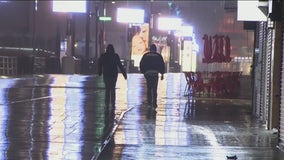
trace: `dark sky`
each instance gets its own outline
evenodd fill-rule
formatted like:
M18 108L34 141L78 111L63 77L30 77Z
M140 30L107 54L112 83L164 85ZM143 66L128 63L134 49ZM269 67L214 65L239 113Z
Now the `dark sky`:
M1 2L0 5L0 21L1 19L0 29L2 32L7 31L5 32L9 32L13 30L19 30L23 32L28 32L29 18L29 13L28 11L29 7L29 3L28 3L25 1L17 1L17 3L13 3L13 5L9 5L12 3L4 2L6 3Z
M201 49L203 44L202 38L203 34L213 35L216 34L223 34L218 27L223 19L225 11L224 9L225 1L211 0L212 1L198 0L194 1L190 0L186 0L182 1L172 1L180 10L180 16L184 21L186 23L193 26L197 41ZM119 1L115 4L112 4L111 1L104 1L107 9L107 16L112 16L114 21L103 23L107 32L107 43L114 43L117 47L119 53L126 54L127 50L121 44L126 43L125 38L127 25L117 23L115 17L116 7L142 8L146 10L146 14L149 15L151 3L150 1ZM30 12L27 4L32 2L30 1L13 1L13 7L8 3L0 4L0 18L1 22L0 29L0 35L8 32L2 28L18 30L27 32L31 32L32 28L25 27L30 24L31 26L33 18L31 12ZM58 21L61 28L61 36L66 36L66 25L68 14L60 13L52 13L51 1L41 1L38 8L36 23L36 31L37 36L41 36L51 38L56 36L56 28ZM76 40L85 40L85 14L76 14ZM169 13L168 5L168 1L152 1L152 13L156 14L160 13L165 14ZM91 31L91 39L94 39L95 31L95 20L92 16L90 25ZM100 8L102 12L103 1L91 1L100 4ZM243 39L240 33L237 38ZM95 8L93 7L90 9L94 12ZM236 10L233 14L237 14ZM100 22L100 26L102 26L102 22Z

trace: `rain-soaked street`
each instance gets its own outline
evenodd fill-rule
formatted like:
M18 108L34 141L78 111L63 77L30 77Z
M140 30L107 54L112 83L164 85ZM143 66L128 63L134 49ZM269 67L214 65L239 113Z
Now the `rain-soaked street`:
M105 109L104 102L104 85L101 77L95 76L73 75L37 75L24 77L10 78L3 77L0 81L1 104L0 111L0 136L1 140L0 147L0 159L22 160L26 159L73 160L109 159L124 160L163 160L174 160L178 159L195 160L225 160L236 155L239 160L283 160L284 154L276 148L278 134L272 131L268 131L262 123L256 121L252 116L252 110L250 97L242 96L232 99L225 99L205 97L195 98L184 96L184 89L186 84L183 73L167 73L163 81L159 81L158 96L158 105L156 112L146 106L146 92L145 82L142 74L128 74L127 82L120 74L117 84L116 95L117 93L116 107Z

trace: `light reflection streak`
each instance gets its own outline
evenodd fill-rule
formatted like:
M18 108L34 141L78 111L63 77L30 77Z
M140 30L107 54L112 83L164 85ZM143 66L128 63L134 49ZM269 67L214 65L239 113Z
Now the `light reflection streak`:
M64 129L65 134L64 138L66 142L64 146L64 150L81 150L81 148L82 144L74 144L69 142L80 142L80 138L82 137L81 132L83 128L81 123L83 122L82 118L85 116L80 115L84 113L83 108L82 109L84 96L82 93L84 91L81 89L68 88L64 91L67 97L65 106L66 116L67 116L64 121L65 131ZM76 76L71 76L68 80L68 82L72 81L73 77L76 82L81 82L86 77ZM72 159L81 159L80 155L76 153L74 154L76 155L72 155ZM71 156L69 152L66 156ZM84 78L81 80L77 79L79 78Z
M119 105L120 109L122 107L123 110L126 110L127 108L127 92L124 90L127 89L128 82L129 78L129 74L128 76L128 80L125 80L123 76L121 75L123 74L119 74L117 81L116 88L116 105Z
M34 139L33 133L33 129L35 124L36 117L35 119L36 114L35 103L35 101L32 101L31 108L31 117L29 125L30 125L29 127L29 131L31 132L29 132L31 140L31 146L29 150L29 155L33 155L31 154L33 154L33 150L35 149L34 143L32 143L32 142L36 141ZM31 96L32 100L35 96L36 98L35 92L35 88L32 88L31 94L32 98ZM37 85L37 83L36 83L37 81L35 81L35 85ZM30 156L30 160L32 157Z
M182 130L184 126L179 126L180 116L180 111L179 113L180 108L179 103L180 105L180 99L176 99L175 97L179 97L181 92L181 73L178 77L176 74L172 74L168 73L167 75L166 82L163 87L166 91L166 101L172 101L171 97L172 98L174 98L174 102L168 102L172 105L166 107L165 109L162 109L166 112L162 114L164 115L164 119L161 119L163 116L159 117L159 120L157 117L156 124L156 130L157 138L158 136L160 140L155 143L159 142L159 145L185 145L188 143L183 141L179 141L179 138L183 139L187 136L187 132L180 132L180 130ZM171 123L166 123L166 121L171 121ZM165 135L162 139L160 135Z
M144 78L142 74L139 74L141 76L138 76L138 74L134 74L128 74L127 82L127 86L124 88L127 88L127 101L128 105L132 105L141 104L142 102L142 98L141 98L143 93L143 89L141 85L142 83L143 78ZM137 98L134 98L135 97Z
M166 121L171 121L171 123L164 123L167 124L171 124L168 126L164 126L165 132L169 132L165 135L167 135L167 137L165 137L166 143L164 144L169 145L175 145L179 144L178 133L178 124L177 120L173 120L174 117L179 117L178 112L177 112L179 108L179 99L177 99L175 98L173 102L170 102L171 106L170 107L172 108L167 108L166 111ZM167 98L172 98L177 97L180 92L180 80L178 76L174 76L174 74L169 74L167 81L167 87L166 94Z
M164 81L159 80L158 87L158 107L156 117L154 120L154 124L150 123L149 125L154 125L154 128L147 127L147 124L139 125L142 123L139 121L145 121L145 123L149 123L148 120L143 119L144 116L143 109L146 105L144 102L146 99L145 85L143 79L143 75L139 76L136 75L132 77L132 73L128 78L127 83L127 97L128 105L139 104L130 112L132 113L125 116L137 116L137 117L130 118L134 121L124 123L119 126L119 132L116 132L115 137L115 144L130 144L135 145L139 144L150 145L146 138L148 138L149 134L153 133L153 141L149 141L154 145L158 146L171 145L181 145L185 146L191 142L184 141L180 141L181 139L184 140L188 136L186 124L180 124L181 119L180 118L182 113L179 112L180 108L181 99L175 97L180 97L180 94L183 93L182 82L183 74L178 75L168 73L164 75ZM147 153L147 148L143 148L138 154L137 157L144 157L142 155ZM155 153L156 157L165 157L158 151ZM169 106L165 104L174 104ZM144 142L146 139L146 143Z
M64 89L51 88L50 91L51 96L53 97L51 102L50 104L51 112L49 122L50 129L49 130L49 146L48 151L49 159L64 159L63 156L63 146L65 142L64 141L64 135L64 125L63 121L66 116L65 113L66 96L65 91L65 86ZM50 85L55 85L66 86L67 80L68 82L68 77L66 76L61 76L57 78L56 78L53 84ZM60 115L58 113L64 113Z
M125 81L121 75L120 74L118 80L117 84L120 84L118 85L127 89L127 97L123 97L117 96L117 100L115 101L119 102L127 99L127 105L125 104L117 104L121 106L118 107L124 110L126 110L128 106L129 107L142 103L142 98L141 100L142 94L142 87L141 87L143 75L139 76L135 74L128 74L127 81L128 82L122 82ZM124 126L122 123L118 128L124 131L120 133L122 134L116 134L119 132L116 132L115 138L115 142L118 144L138 144L139 140L134 137L139 137L139 133L138 132L140 127L137 122L132 122L130 123L135 123L138 125L132 125ZM132 115L140 115L138 107L136 107L130 112L136 112L136 113ZM122 92L125 92L125 90L121 90L116 93ZM135 127L135 129L126 127L133 126ZM123 84L126 86L121 86L121 84ZM127 116L132 116L130 115L124 115Z
M129 82L131 82L132 78L132 76L128 74L127 81L124 78L121 74L119 74L116 87L116 106L120 106L118 107L123 109L121 110L127 110L127 107L130 99L128 99L129 90L127 88ZM116 134L114 138L116 143L120 144L124 144L126 140L126 136L125 135L129 133L121 132L121 134ZM123 125L119 125L118 129L124 130L124 126ZM123 88L127 89L127 92L125 92L125 90L119 88ZM130 103L131 105L131 102Z
M14 81L10 79L1 79L0 84L0 106L0 137L1 141L0 146L0 150L3 151L7 150L7 138L6 133L7 129L7 125L8 109L6 104L7 92L7 88L9 88L14 85ZM2 154L0 158L2 159L6 159L5 154Z
M158 112L156 116L155 127L155 145L164 145L165 143L165 133L164 129L165 125L166 116L164 116L166 113L166 109L165 102L163 102L159 101L159 108ZM164 80L159 80L158 85L158 100L162 99L166 99L167 93L167 86L168 74L165 74L164 76Z
M202 126L192 125L193 129L193 131L199 133L197 134L202 134L210 145L213 147L211 154L212 154L211 156L212 160L218 160L227 153L225 149L221 147L215 135L212 130L211 130L207 128Z
M83 104L84 94L82 94L82 89L78 89L73 87L83 87L81 83L77 83L85 80L86 76L78 76L74 75L70 76L63 75L65 76L58 76L55 80L52 86L59 86L63 87L61 89L51 87L51 93L52 101L50 104L51 109L51 113L49 122L50 128L49 136L50 138L49 147L48 151L49 159L68 159L72 157L72 159L81 159L81 155L76 153L67 153L66 151L80 151L83 144L77 144L77 142L80 142L81 135L83 122L82 118L85 118L80 114L83 114ZM58 113L64 113L59 115Z

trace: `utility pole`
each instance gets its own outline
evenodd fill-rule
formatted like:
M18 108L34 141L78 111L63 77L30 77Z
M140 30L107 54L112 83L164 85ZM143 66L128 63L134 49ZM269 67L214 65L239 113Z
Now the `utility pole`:
M32 42L33 54L35 54L36 45L35 41L36 43L36 30L37 24L36 26L37 20L36 22L37 16L37 2L38 4L37 0L35 0L33 4L33 26L32 30L33 28L32 33Z
M95 59L97 60L99 55L98 54L98 29L99 25L98 24L99 16L98 12L99 14L99 6L96 6L95 9Z
M86 33L85 37L86 35L85 40L85 57L88 61L89 57L89 52L90 36L90 1L86 1Z
M76 14L74 14L73 16L72 14L71 25L72 25L71 28L72 28L71 31L71 38L72 36L71 41L71 55L74 56L75 54L75 40L76 26Z

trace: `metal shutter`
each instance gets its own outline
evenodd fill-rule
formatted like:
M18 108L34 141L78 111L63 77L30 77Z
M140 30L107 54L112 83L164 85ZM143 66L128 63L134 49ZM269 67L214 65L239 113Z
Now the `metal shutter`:
M256 94L254 110L255 110L255 113L254 113L257 118L264 122L266 121L266 117L265 112L266 114L265 105L265 89L266 81L265 83L266 75L266 56L266 46L267 32L266 28L267 24L266 22L259 22L258 35L259 33L259 52L257 58L257 64L255 70L255 94Z
M268 125L270 123L267 123L268 119L268 114L271 103L271 91L272 65L272 48L273 34L273 30L268 30L267 27L267 22L259 22L257 30L258 36L259 36L257 42L258 42L259 52L257 56L256 64L255 69L255 75L254 96L254 115L260 120Z
M279 133L279 145L281 149L284 149L284 55L283 57L284 51L284 25L282 25L282 58L281 75L281 87L280 85L281 90L280 105L280 116ZM283 19L282 24L284 24L284 20Z
M264 108L264 113L263 120L265 121L269 121L269 110L271 107L271 90L272 84L271 86L272 80L272 45L274 37L273 38L274 33L273 35L274 30L270 29L268 29L267 32L267 41L265 51L266 54L264 54L266 62L265 63L265 71L263 75L265 84L264 87ZM268 126L270 122L267 122L267 129L268 127Z
M260 105L260 90L258 86L260 86L259 75L260 75L259 72L260 57L259 48L259 39L260 41L259 35L260 25L259 22L256 26L255 35L255 50L253 60L253 71L252 75L253 85L253 104L253 112L254 116L257 116L257 114L259 111L258 107L256 107Z

